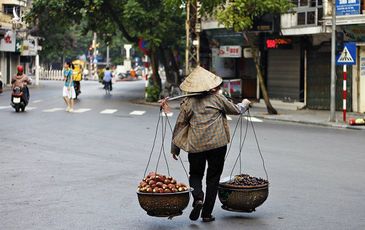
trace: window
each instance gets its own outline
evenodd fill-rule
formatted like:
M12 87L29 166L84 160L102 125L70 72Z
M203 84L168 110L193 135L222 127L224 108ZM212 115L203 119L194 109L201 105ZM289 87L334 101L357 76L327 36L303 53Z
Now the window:
M323 0L293 0L292 3L297 6L295 9L297 13L297 25L300 26L304 26L308 25L309 26L318 25L318 20L322 19L323 15Z
M316 22L316 15L315 17L316 13L313 11L311 12L307 12L307 24L315 24Z
M13 8L15 7L16 12L19 17L20 15L20 7L18 5L10 4L3 4L3 13L6 14L11 14L12 16L13 12Z
M305 13L298 13L297 16L297 24L300 25L305 25L306 23L306 17Z
M301 7L304 6L308 6L308 0L299 0L300 4L299 6Z

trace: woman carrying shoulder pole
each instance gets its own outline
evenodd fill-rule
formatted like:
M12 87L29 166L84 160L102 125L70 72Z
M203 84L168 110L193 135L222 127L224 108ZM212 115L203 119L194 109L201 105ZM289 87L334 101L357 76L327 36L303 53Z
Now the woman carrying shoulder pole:
M250 104L249 100L245 99L240 103L236 104L232 103L219 92L223 80L219 77L198 65L180 85L180 90L190 93L202 93L200 94L187 97L183 100L180 106L180 110L173 133L172 140L171 154L176 161L181 149L188 153L189 167L189 184L194 190L192 191L193 199L193 208L190 214L189 218L194 221L201 217L203 222L215 221L215 217L212 214L218 190L219 182L223 169L227 146L230 141L230 136L229 127L226 115L230 114L237 115L246 112ZM169 111L168 98L160 101L160 105L165 112ZM208 164L206 178L206 189L204 194L202 187L202 181L205 172L206 164Z

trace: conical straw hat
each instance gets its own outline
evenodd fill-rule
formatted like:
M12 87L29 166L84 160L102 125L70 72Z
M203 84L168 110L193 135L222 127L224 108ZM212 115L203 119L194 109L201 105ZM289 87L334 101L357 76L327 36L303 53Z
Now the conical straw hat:
M180 89L183 91L188 92L201 92L208 91L218 86L222 83L222 79L218 76L199 66L192 71L180 85Z

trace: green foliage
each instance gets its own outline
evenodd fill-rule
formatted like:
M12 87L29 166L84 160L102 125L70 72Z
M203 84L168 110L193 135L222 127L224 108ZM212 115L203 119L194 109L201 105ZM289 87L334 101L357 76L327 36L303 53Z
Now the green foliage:
M208 15L215 16L220 24L223 24L226 28L230 28L240 32L251 29L253 24L253 20L255 16L260 16L267 13L284 13L289 11L293 6L289 0L199 0L201 7L200 11L201 15ZM181 6L185 7L186 1L178 0L165 0L165 4L170 7L175 6Z
M160 91L161 91L157 84L150 84L146 87L145 92L146 90L146 101L151 102L157 102L159 99L160 95Z
M80 47L86 53L88 47L83 45L79 45L77 41L84 40L90 45L92 37L88 31L97 32L98 36L98 40L112 45L117 38L124 37L128 42L133 43L137 46L138 39L141 38L148 42L150 50L157 50L160 48L182 48L183 43L181 41L185 33L185 18L184 9L177 7L169 8L165 0L61 0L34 0L31 11L26 16L27 22L38 26L38 36L45 37L43 56L47 56L51 59L57 57L74 55L74 50ZM81 25L75 30L73 29L74 25ZM111 54L114 53L111 49Z
M269 13L283 13L287 12L292 8L292 4L287 0L234 0L230 0L227 5L219 7L217 13L217 20L227 28L231 28L234 30L239 32L251 29L253 25L253 21L254 17L263 15Z

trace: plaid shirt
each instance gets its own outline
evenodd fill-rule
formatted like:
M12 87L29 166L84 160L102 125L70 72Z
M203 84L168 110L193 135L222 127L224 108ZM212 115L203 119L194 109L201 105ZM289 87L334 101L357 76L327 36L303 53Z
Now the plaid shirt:
M247 109L241 103L236 105L229 101L222 94L207 94L209 95L187 97L182 102L180 106L180 112L177 119L172 138L171 153L178 155L181 149L189 153L195 153L217 148L228 144L230 140L230 134L226 114L232 114L237 115L246 111ZM179 135L180 132L187 128L187 135Z

